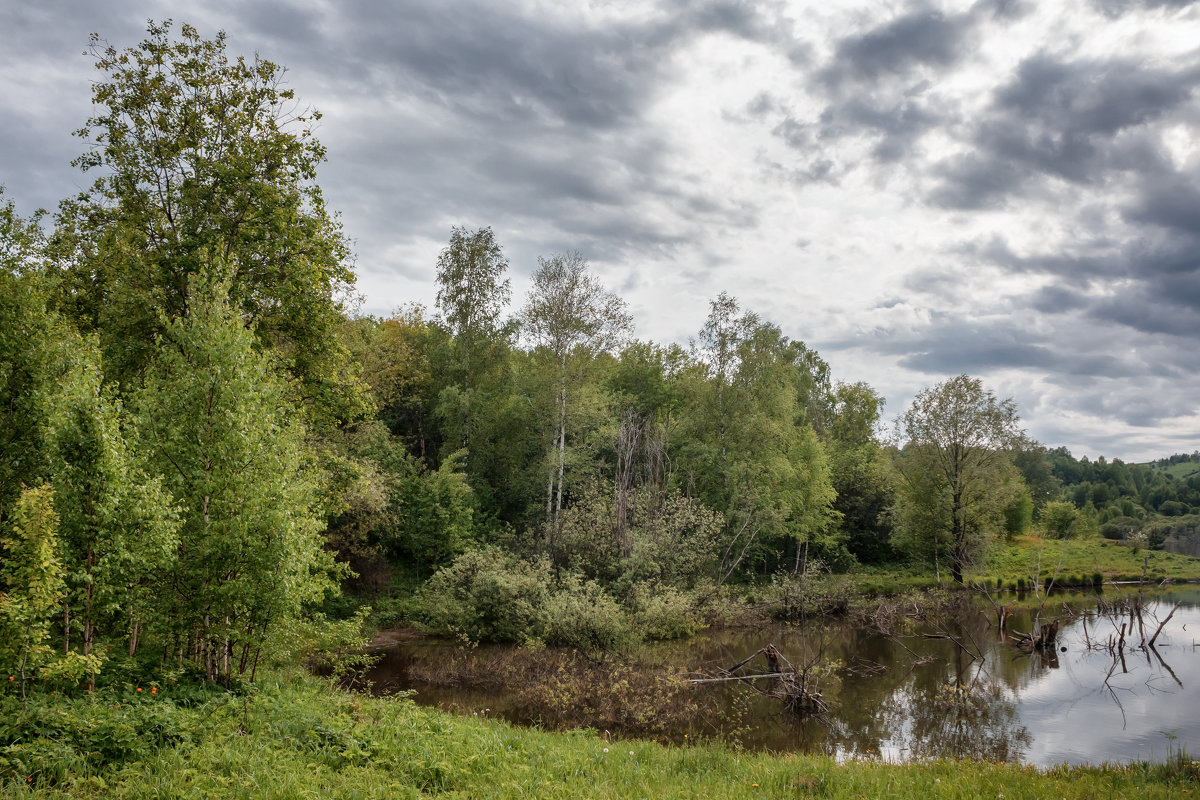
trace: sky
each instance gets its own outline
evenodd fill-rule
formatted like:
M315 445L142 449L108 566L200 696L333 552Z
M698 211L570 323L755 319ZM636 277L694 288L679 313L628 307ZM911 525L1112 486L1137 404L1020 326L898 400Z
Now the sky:
M520 306L539 257L577 249L604 283L628 302L639 339L687 344L721 291L820 352L839 381L867 381L886 398L885 418L895 420L920 390L960 373L972 374L999 397L1013 397L1030 436L1076 455L1140 461L1200 449L1200 2L1173 0L979 0L975 2L843 2L416 0L196 0L186 5L144 0L0 0L0 182L23 215L85 190L91 180L68 163L84 149L72 134L90 115L93 58L85 54L92 31L119 48L142 41L148 19L189 22L207 38L224 29L231 54L256 54L286 66L290 88L324 115L316 134L328 152L318 180L354 246L363 312L382 316L407 303L435 304L435 261L453 226L491 227L510 262L515 308Z

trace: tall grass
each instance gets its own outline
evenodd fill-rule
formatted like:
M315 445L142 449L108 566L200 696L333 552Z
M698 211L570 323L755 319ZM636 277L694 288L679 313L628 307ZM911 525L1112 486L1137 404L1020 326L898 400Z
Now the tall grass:
M29 797L414 798L432 795L450 798L761 798L765 797L908 798L1178 797L1200 790L1192 772L1165 764L1053 769L1046 772L1007 764L938 762L902 765L792 755L748 754L720 744L678 748L646 741L606 741L594 732L549 733L482 718L452 716L402 700L345 694L314 678L295 676L258 684L243 696L218 695L180 712L173 718L187 735L150 744L127 758L107 761L84 749L68 763L68 769L9 775L0 790L5 797ZM105 696L60 705L82 731L105 716L98 711L113 698ZM49 748L54 742L31 736L25 743L6 746ZM136 702L161 702L158 696Z

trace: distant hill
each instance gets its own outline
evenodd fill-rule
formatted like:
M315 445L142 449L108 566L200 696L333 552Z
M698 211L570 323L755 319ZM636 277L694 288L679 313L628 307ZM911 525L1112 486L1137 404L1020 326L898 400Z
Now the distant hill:
M1170 457L1147 463L1146 466L1165 473L1178 480L1184 481L1194 476L1200 476L1200 450L1189 454L1178 454Z

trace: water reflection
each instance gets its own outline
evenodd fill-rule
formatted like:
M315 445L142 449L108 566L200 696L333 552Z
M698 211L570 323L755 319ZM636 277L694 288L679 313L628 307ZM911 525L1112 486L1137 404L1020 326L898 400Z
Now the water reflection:
M1121 632L1112 593L1106 596L1107 609L1097 610L1094 596L1057 596L1037 613L1015 613L1008 622L1009 631L1029 632L1051 617L1062 620L1056 648L1023 652L996 626L993 611L984 605L948 619L928 621L891 636L863 625L812 624L799 627L707 632L688 642L655 645L642 654L640 669L666 673L715 673L772 642L795 663L818 650L837 667L821 692L833 708L823 719L799 719L782 711L779 703L728 683L695 687L697 718L674 722L661 735L679 742L702 734L733 738L748 747L894 759L956 757L1042 765L1166 758L1170 746L1200 752L1200 648L1192 636L1200 627L1200 590L1166 594L1146 603L1142 628L1155 626L1177 602L1181 604L1153 647L1098 647ZM515 703L516 692L490 687L439 687L412 682L410 674L430 672L412 667L464 657L447 646L425 644L398 649L381 663L372 677L381 686L417 689L416 701L468 711L486 709L520 722L537 721ZM506 648L480 648L469 658L488 658ZM1133 638L1128 611L1120 608L1128 640Z

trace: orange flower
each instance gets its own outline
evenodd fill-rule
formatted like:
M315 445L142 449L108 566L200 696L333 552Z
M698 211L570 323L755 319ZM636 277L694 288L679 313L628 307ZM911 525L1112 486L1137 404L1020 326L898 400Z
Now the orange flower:
M141 687L137 687L136 691L139 693L143 692Z

